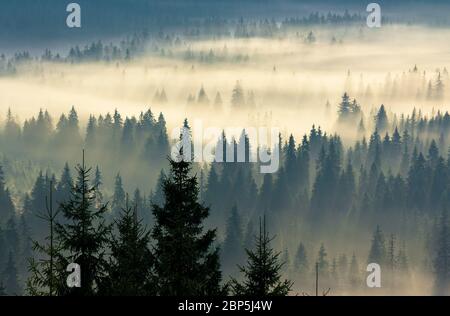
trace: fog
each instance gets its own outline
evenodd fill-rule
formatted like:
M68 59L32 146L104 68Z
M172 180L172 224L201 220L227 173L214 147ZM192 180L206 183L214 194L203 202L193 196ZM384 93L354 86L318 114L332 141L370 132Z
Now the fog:
M306 40L311 28L296 28L277 38L229 38L196 40L182 39L179 44L164 47L164 53L155 51L150 43L144 53L128 61L71 63L61 62L28 61L18 65L16 74L0 76L0 121L4 123L9 108L20 125L43 109L48 110L55 126L60 115L69 111L73 105L78 112L83 137L89 116L111 113L116 109L125 117L138 116L149 107L156 116L162 111L166 120L168 132L182 125L185 118L191 123L202 119L203 125L221 128L270 126L279 128L285 142L291 133L299 144L303 135L308 134L314 124L329 135L336 133L342 136L346 150L362 137L356 134L356 126L344 127L337 124L338 105L345 91L361 106L366 126L365 137L369 137L375 126L374 116L383 103L391 121L418 108L424 116L447 110L450 99L450 81L445 67L449 67L450 53L450 30L430 27L398 25L394 24L375 29L353 26L318 26L312 28L315 40ZM345 252L349 259L356 248L361 272L364 268L373 228L342 226L336 239L332 233L319 235L301 218L288 218L281 219L275 245L280 249L289 248L292 258L300 239L304 242L309 255L315 256L322 241L329 250L328 258L336 257ZM424 247L425 231L407 241L411 272L404 285L393 289L371 291L366 289L340 290L333 289L330 295L363 294L377 295L394 294L432 294L433 276L422 272L421 261L426 252ZM118 172L122 173L127 191L144 186L147 193L153 189L160 169L150 165L151 175L146 175L133 164L103 161L99 152L89 158L93 165L114 165L105 175L107 192L111 196L114 176ZM74 156L81 149L77 147L68 152L66 157L38 165L59 174L65 158L72 162L80 160ZM300 279L292 272L285 272L300 286L294 287L292 295L313 292L313 278ZM232 93L238 82L248 99L255 99L253 104L237 108L231 105ZM439 75L443 83L443 95L438 98L429 95L428 86L434 84ZM19 180L7 179L17 196L31 189L33 177L21 189ZM203 87L209 101L198 102L199 91ZM163 90L168 101L161 101L154 97ZM214 104L217 93L222 97L223 105ZM411 238L413 232L400 233L402 239ZM219 230L220 240L224 240L225 230L222 226ZM262 177L255 179L259 188L262 183ZM430 227L431 220L424 224L424 231ZM28 157L15 156L24 162ZM324 288L334 286L325 282ZM190 94L194 100L188 103ZM386 233L398 233L388 229ZM37 167L32 174L38 174Z
M229 102L234 85L239 81L245 91L252 91L255 96L256 107L259 112L272 111L272 124L298 136L309 130L312 124L320 125L324 129L330 131L333 126L337 105L344 91L356 98L367 112L383 103L391 111L397 113L408 112L414 107L420 107L424 113L439 109L439 104L431 104L415 97L421 80L434 80L436 69L444 69L450 53L450 45L441 39L449 37L449 30L389 25L379 29L321 28L314 33L318 41L312 44L304 43L303 38L307 31L301 29L297 31L300 35L291 34L281 39L227 39L212 41L187 42L173 48L170 57L163 57L150 53L127 63L85 63L81 64L29 63L21 65L16 76L0 78L2 93L0 97L0 111L4 116L9 106L21 120L37 113L40 107L57 116L75 106L81 118L86 119L89 114L103 114L116 108L126 115L135 115L148 106L155 112L163 111L171 128L180 124L185 117L190 118L199 114L185 105L189 94L196 96L202 85L212 104L217 91L221 94L227 116L233 122L248 126L247 116L230 110ZM398 92L402 97L395 100L383 100L385 81L388 75L393 79L412 69L416 64L421 72L426 71L425 79L420 78ZM227 55L224 61L212 62L186 61L183 55L188 48L197 55L202 51L206 56L212 48L215 55ZM212 114L202 117L214 126L228 126L230 122L221 115ZM169 102L163 106L152 101L155 91L165 89ZM361 92L365 93L369 85L372 92L372 98L360 98ZM235 56L248 56L248 61L236 62L231 59ZM332 106L330 116L325 115L325 105L328 100ZM333 35L338 42L331 45Z

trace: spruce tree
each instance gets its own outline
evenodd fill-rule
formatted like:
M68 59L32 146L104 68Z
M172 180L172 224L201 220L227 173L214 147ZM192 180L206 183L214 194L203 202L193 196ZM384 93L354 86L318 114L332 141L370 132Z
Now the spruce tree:
M271 248L270 244L272 240L266 230L265 220L260 221L259 235L255 237L255 250L246 249L248 259L247 266L239 267L243 275L244 279L241 284L235 279L231 279L230 286L234 295L243 296L255 296L259 297L268 296L287 296L292 287L293 283L289 280L281 280L281 271L284 264L279 258L281 253L277 253Z
M60 204L60 209L68 224L57 223L55 227L56 236L65 258L60 258L59 265L65 267L70 263L75 263L81 266L81 287L68 288L64 287L58 289L58 293L64 295L90 296L98 293L105 275L106 260L105 259L105 249L108 241L108 237L111 227L105 223L104 216L107 211L107 205L105 204L96 209L95 205L96 187L91 185L90 178L91 168L86 167L84 161L84 151L83 154L83 159L81 164L76 167L77 177L76 182L71 191L71 198L67 201Z
M157 287L157 294L165 296L175 296L184 295L207 296L224 294L220 284L221 278L219 255L219 249L214 244L216 237L216 230L203 231L203 221L209 216L209 209L198 202L198 196L199 190L196 176L190 176L191 163L183 160L177 161L169 158L170 168L170 176L163 180L164 201L162 206L152 204L152 211L155 218L155 225L152 232L152 236L154 240L154 247L155 271L158 282ZM183 157L181 149L178 158Z
M104 294L113 295L130 296L155 295L153 271L153 259L152 254L149 248L150 244L150 233L142 225L142 221L138 219L137 212L137 206L130 207L127 200L126 206L122 211L119 218L115 220L115 226L117 230L117 236L112 235L110 242L111 256L110 263L108 269L108 280L107 287Z

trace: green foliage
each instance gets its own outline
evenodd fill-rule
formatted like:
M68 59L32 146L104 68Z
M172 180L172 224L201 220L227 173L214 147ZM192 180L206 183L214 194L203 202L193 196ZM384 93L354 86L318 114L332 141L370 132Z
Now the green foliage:
M230 286L234 295L243 296L253 296L257 297L270 296L287 296L292 287L293 283L288 280L281 280L281 269L285 263L281 262L279 257L281 253L275 253L270 246L272 239L266 231L265 219L260 224L259 235L255 237L255 246L254 250L245 249L248 257L247 265L239 268L243 274L244 280L241 284L235 279L231 279Z
M199 190L196 176L190 176L191 163L182 160L178 162L170 159L170 176L163 181L164 201L163 206L153 204L152 209L155 219L155 224L152 234L154 241L155 272L157 281L157 293L164 296L193 295L204 295L208 296L223 294L223 289L220 284L221 280L221 273L219 269L219 249L214 246L217 231L213 230L203 231L202 222L208 217L209 209L198 202L198 196Z
M58 260L57 264L62 267L66 267L70 263L77 263L81 268L81 281L82 287L78 288L68 288L63 286L57 289L58 294L63 295L70 295L87 296L94 295L101 292L102 283L106 275L107 262L105 258L105 252L109 234L111 227L105 223L104 216L107 211L107 204L102 205L98 208L95 207L96 187L91 185L90 176L91 169L85 166L83 156L83 162L76 167L77 179L71 191L71 196L69 200L60 204L60 209L62 214L67 222L66 224L57 223L55 227L56 237L61 248L62 255L58 256Z
M111 256L108 268L107 287L102 294L128 296L142 296L155 294L155 282L153 274L153 257L149 248L150 244L150 233L143 227L141 222L137 217L137 207L132 208L126 205L119 218L115 220L115 224L117 231L117 236L112 234L109 244L111 251Z

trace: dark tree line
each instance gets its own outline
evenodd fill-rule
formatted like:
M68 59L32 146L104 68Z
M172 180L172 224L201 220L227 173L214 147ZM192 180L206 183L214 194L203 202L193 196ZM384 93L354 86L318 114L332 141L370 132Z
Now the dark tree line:
M238 245L249 247L259 217L267 215L269 229L286 238L299 222L309 229L312 243L319 244L325 226L328 233L338 234L346 227L357 235L363 230L374 230L377 224L394 235L398 242L391 242L397 250L390 249L390 267L394 258L402 258L402 266L406 266L407 250L403 242L427 242L434 246L423 249L429 263L426 269L438 275L445 275L449 269L444 258L448 247L445 230L445 220L440 219L449 202L450 165L447 154L450 114L439 112L429 117L415 111L406 116L392 117L383 105L365 126L374 128L368 139L366 129L352 146L346 148L338 134L330 135L315 127L297 144L292 134L286 141L280 137L281 162L279 170L274 174L261 175L257 171L258 164L247 163L251 146L244 131L239 139L229 139L223 134L223 154L244 143L246 162L224 163L215 161L209 166L192 165L197 172L199 200L211 208L211 215L204 219L207 228L219 227L217 243L223 241L221 249L233 249ZM113 192L106 197L102 192L102 172L97 167L88 184L94 188L92 205L98 208L109 199L111 211L104 214L106 225L113 225L125 209L136 207L138 216L144 225L152 226L156 218L150 214L155 205L163 209L167 196L163 185L172 177L162 170L156 187L148 197L137 188L131 199L127 199L121 174L116 175ZM45 197L52 185L55 194L54 207L70 200L72 187L77 181L73 179L67 164L58 178L51 174L40 173L30 193L24 196L22 217L41 241L48 227L35 216L45 204ZM109 129L104 129L104 118L96 120L91 116L87 135L96 136L92 138L86 136L86 145L89 138L97 145L109 138L109 150L122 151L129 142L127 125L132 127L135 143L148 126L151 131L146 135L167 135L149 112L143 114L139 120L128 119L128 123L121 122L120 114L116 112L109 121ZM293 260L287 260L286 271L301 271L308 264L304 263L306 248L300 251L300 241L293 241L288 245L278 245L279 249L289 249L283 253L283 259L289 259L289 253L296 254ZM231 260L224 250L219 257L227 274L237 275L236 263L242 265L245 257L237 252ZM0 197L13 207L1 207L5 219L20 210L3 181L0 185ZM339 255L329 263L329 274L336 275L339 265ZM339 109L357 107L345 95ZM68 124L63 129L73 137L76 124ZM3 133L9 134L13 125L10 121ZM67 121L76 121L74 110ZM420 228L426 236L414 233ZM41 114L40 122L44 121L45 113ZM63 225L68 218L60 218ZM300 263L296 264L297 251ZM351 283L347 277L345 283Z
M183 295L195 295L210 296L227 294L229 287L223 280L220 266L219 249L216 242L216 230L204 229L203 223L209 214L209 209L198 201L199 188L196 176L191 174L192 163L183 161L177 162L170 160L170 173L162 182L164 197L162 205L152 204L152 212L156 222L150 231L138 217L137 206L130 206L127 196L125 205L112 224L107 223L105 215L108 208L107 204L96 204L96 194L97 186L91 182L91 169L85 166L84 160L76 167L77 177L70 191L68 199L56 207L63 217L57 221L57 216L52 210L52 188L49 189L50 199L47 199L48 216L42 217L52 235L47 236L45 245L35 241L35 248L38 258L30 260L30 274L27 284L28 293L35 295L162 295L166 296ZM248 288L249 293L257 293L261 295L287 295L291 285L289 281L277 286L274 291L270 290L279 277L279 271L282 265L268 243L267 234L264 229L264 239L256 243L256 250L264 249L263 266L249 266L245 273L261 273L268 276L268 284L251 284L243 283L242 287ZM81 266L81 287L69 288L66 284L66 266L73 261ZM6 288L8 294L13 294L9 282ZM256 260L248 249L249 260ZM240 286L234 279L233 287ZM11 269L9 262L6 269ZM15 272L7 270L11 275ZM234 292L242 295L246 293Z

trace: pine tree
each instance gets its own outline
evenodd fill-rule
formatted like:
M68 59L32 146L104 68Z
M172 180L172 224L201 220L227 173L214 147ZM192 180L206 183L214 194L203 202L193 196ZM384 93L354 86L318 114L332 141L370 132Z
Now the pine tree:
M81 279L82 287L78 287L70 288L64 287L57 289L59 294L66 295L89 296L97 294L101 288L105 273L106 262L104 253L108 240L108 235L111 227L105 224L104 216L107 211L107 205L103 205L98 208L94 208L96 187L90 185L90 176L91 168L86 167L84 161L84 151L82 163L77 166L77 180L71 191L71 198L65 202L60 204L60 209L64 217L68 223L64 224L57 223L55 227L55 231L57 239L61 246L61 250L64 254L64 258L61 258L58 264L65 267L70 263L77 263L82 268Z
M155 224L152 234L154 241L155 273L158 281L157 294L165 296L190 295L216 295L223 294L223 290L220 284L221 276L219 258L219 249L214 246L217 231L213 230L203 231L202 222L208 217L209 208L198 203L198 185L196 176L190 176L191 163L181 159L177 162L169 158L171 168L169 177L163 181L164 201L163 206L152 204L152 211L155 218ZM179 156L183 156L181 149Z
M257 297L270 296L287 296L293 284L290 280L281 280L281 270L284 263L280 261L279 257L281 253L275 253L270 246L272 239L266 231L265 219L260 222L259 235L255 237L255 250L246 249L248 259L246 267L239 267L244 276L244 280L241 284L235 279L231 280L230 285L234 295L243 296L253 296Z
M150 295L155 295L155 290L153 273L153 257L149 248L150 242L150 233L143 226L137 215L137 206L129 207L127 202L119 218L115 220L115 225L117 229L117 237L112 235L110 242L111 256L110 263L108 267L108 284L105 290L107 295L135 296Z

